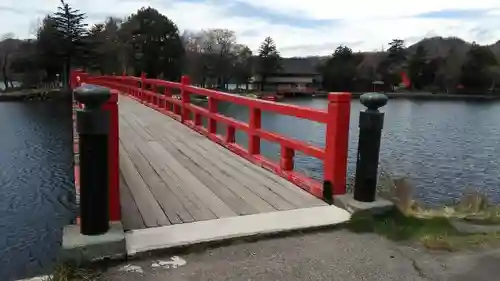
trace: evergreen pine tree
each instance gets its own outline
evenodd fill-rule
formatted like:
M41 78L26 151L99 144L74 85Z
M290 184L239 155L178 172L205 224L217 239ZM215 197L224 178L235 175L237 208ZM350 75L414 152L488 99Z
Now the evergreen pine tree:
M264 91L264 86L268 76L281 70L281 66L280 62L281 58L274 41L271 37L266 37L259 49L258 62L258 72L261 77L261 91Z
M86 26L87 26L84 22L86 15L78 10L73 8L68 4L61 0L61 4L58 8L58 12L54 13L51 18L54 22L55 27L59 33L62 39L61 46L61 58L64 63L63 74L63 82L65 86L69 85L69 75L72 64L81 57L83 46L83 39L87 33Z

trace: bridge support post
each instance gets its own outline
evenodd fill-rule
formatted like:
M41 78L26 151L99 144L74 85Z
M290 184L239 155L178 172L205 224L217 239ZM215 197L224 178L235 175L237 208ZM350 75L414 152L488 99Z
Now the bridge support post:
M190 120L191 114L188 108L188 106L190 103L190 94L188 90L188 87L191 83L189 76L185 75L184 74L181 78L181 101L182 107L181 118L181 122L183 123Z
M330 201L333 195L341 195L346 193L347 160L348 154L349 128L351 100L351 93L342 92L340 93L328 93L328 120L326 124L325 149L324 170L324 182L327 184L323 186L323 198Z
M109 228L108 189L109 181L108 158L108 140L110 116L109 111L103 109L104 103L109 100L111 95L110 91L104 88L94 88L80 87L75 90L74 96L77 101L84 104L84 109L77 110L77 131L79 135L80 171L80 211L81 221L80 230L83 235L98 235L106 233Z
M359 135L354 192L354 199L361 202L373 202L375 201L378 172L380 145L384 119L384 113L380 112L378 109L386 104L388 99L384 94L378 93L367 93L360 96L360 101L367 109L361 112L359 118Z

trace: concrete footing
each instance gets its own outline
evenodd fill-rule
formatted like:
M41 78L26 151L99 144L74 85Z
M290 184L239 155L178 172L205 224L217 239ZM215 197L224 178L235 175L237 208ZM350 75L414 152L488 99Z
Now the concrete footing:
M64 262L69 261L81 263L109 258L121 258L126 256L126 245L124 231L121 222L111 222L109 231L105 234L93 236L87 236L80 233L80 225L69 225L64 228L63 235L62 249L60 255L60 260Z
M367 212L376 215L384 213L391 210L395 207L393 203L388 200L382 198L378 198L373 202L364 202L358 201L353 198L353 194L344 194L342 195L334 196L334 200L333 204L336 206L345 210L352 214L360 212Z
M276 234L286 232L318 228L337 225L346 222L351 218L349 213L335 206L326 205L322 206L291 210L257 214L209 220L151 228L136 230L131 230L126 233L127 248L127 254L132 255L155 250L168 249L206 243L226 241L240 238Z

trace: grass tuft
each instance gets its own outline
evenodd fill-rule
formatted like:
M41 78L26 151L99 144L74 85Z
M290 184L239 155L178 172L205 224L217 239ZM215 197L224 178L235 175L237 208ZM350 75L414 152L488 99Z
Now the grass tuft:
M90 269L86 269L73 264L65 263L67 264L60 264L56 265L51 276L46 281L91 281L98 280L99 273L95 271Z
M427 249L453 251L465 249L469 249L486 245L500 245L500 232L480 234L467 234L461 233L453 227L448 218L444 217L435 217L419 218L402 214L398 209L384 214L375 216L369 214L363 213L354 214L351 219L346 225L347 229L356 233L375 233L385 237L393 241L400 241L421 242Z
M427 208L422 206L412 198L412 186L406 179L391 180L387 181L379 191L379 195L390 200L396 205L396 209L385 214L376 216L366 213L358 213L353 215L346 228L356 233L369 232L376 233L394 241L416 241L420 242L429 249L451 251L488 245L500 245L500 232L473 234L461 233L451 224L449 220L460 220L477 225L500 225L500 206L494 205L489 202L487 197L476 191L468 190L460 200L439 208Z

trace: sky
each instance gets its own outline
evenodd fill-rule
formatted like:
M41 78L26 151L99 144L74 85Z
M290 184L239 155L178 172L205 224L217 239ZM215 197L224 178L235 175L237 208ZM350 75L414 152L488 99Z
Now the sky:
M284 57L318 55L330 55L338 45L346 45L357 51L373 51L387 48L387 43L395 38L404 39L408 45L426 37L439 36L456 36L468 41L475 41L481 44L490 44L500 40L500 0L423 0L417 1L375 0L348 0L344 1L326 0L67 0L68 4L88 14L88 24L95 24L110 16L123 18L143 7L151 6L170 18L176 23L181 31L220 28L232 29L236 32L238 42L247 45L255 52L265 37L270 36L274 39L280 52ZM36 28L45 14L55 11L60 0L0 0L0 34L12 33L18 38L34 37Z

